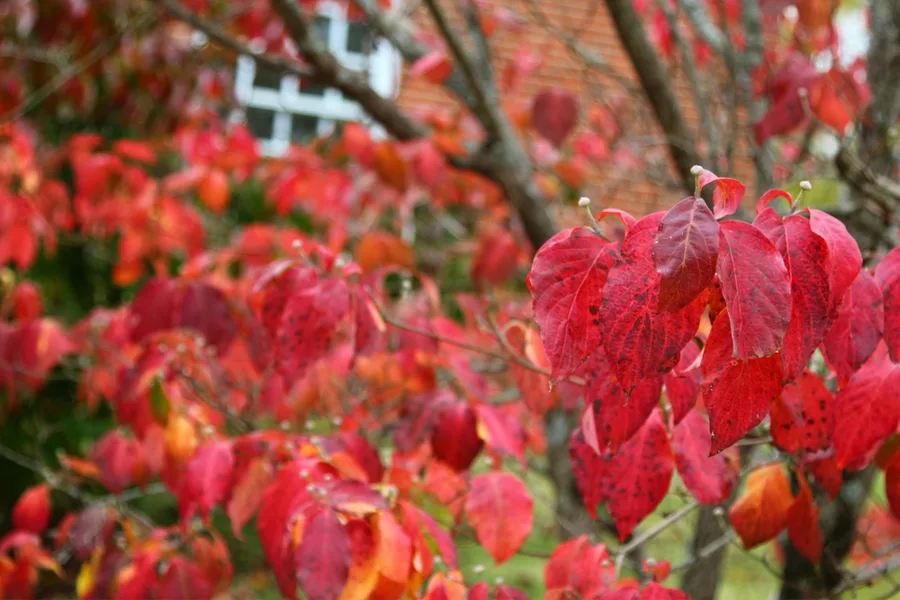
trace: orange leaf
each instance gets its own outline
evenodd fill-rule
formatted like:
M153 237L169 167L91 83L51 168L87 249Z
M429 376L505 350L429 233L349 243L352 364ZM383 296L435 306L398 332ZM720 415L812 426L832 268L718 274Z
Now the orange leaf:
M386 184L392 187L401 193L405 193L409 185L409 175L407 165L400 156L395 147L391 142L385 141L376 145L374 149L374 168L380 179Z
M478 540L493 557L498 564L506 561L518 551L530 533L533 521L533 501L526 487L519 479L508 473L495 472L480 475L474 478L466 498L465 510L469 522L475 530Z
M352 545L352 561L347 582L339 600L367 600L378 582L378 548L371 526L365 520L355 519L347 522L346 529Z
M232 523L232 530L236 538L243 540L241 532L243 527L260 505L264 490L273 477L272 470L269 464L264 459L258 458L253 460L243 473L233 489L227 508L227 513Z
M789 482L780 464L760 467L748 476L745 494L731 507L729 515L732 525L742 540L744 547L748 549L773 539L787 524L788 514L793 502Z
M790 540L794 547L813 564L818 564L821 557L823 546L823 535L819 522L819 511L815 503L806 478L802 472L797 473L800 484L800 489L789 510L787 527Z
M374 519L373 524L377 546L378 562L378 583L371 596L372 600L393 600L399 597L405 589L409 578L412 564L412 546L411 541L394 517L388 512L377 513Z
M402 240L395 235L386 232L374 231L362 236L357 245L355 254L357 262L365 273L369 273L381 266L394 265L409 269L413 268L415 260L412 249Z
M200 181L197 190L198 195L202 203L211 211L216 214L222 214L227 207L230 199L230 187L228 176L221 170L215 169L208 172L206 176Z

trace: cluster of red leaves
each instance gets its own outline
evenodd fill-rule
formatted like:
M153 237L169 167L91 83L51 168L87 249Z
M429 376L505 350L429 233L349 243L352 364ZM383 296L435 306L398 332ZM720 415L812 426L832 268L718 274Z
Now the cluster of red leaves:
M873 462L876 452L900 424L900 373L897 336L900 251L894 250L881 261L873 275L863 267L859 248L841 223L817 209L799 209L786 191L774 190L760 198L754 223L721 219L735 212L745 192L738 182L701 171L697 186L715 185L712 210L698 197L687 197L669 210L638 219L619 214L628 229L622 241L612 241L584 226L561 232L538 251L528 281L534 299L534 312L555 381L583 377L586 408L581 426L572 436L571 453L578 484L589 510L604 501L623 539L666 497L674 469L700 503L720 503L729 497L738 477L738 454L733 446L768 417L774 445L798 460L799 491L795 499L781 466L775 465L752 472L746 493L731 511L733 525L748 547L773 539L787 524L792 541L814 562L822 550L817 509L803 470L807 470L832 496L838 492L842 469L857 470ZM778 196L787 199L791 212L784 217L768 204ZM825 364L810 370L810 361L819 349ZM890 491L900 468L886 467ZM894 504L900 514L900 494Z

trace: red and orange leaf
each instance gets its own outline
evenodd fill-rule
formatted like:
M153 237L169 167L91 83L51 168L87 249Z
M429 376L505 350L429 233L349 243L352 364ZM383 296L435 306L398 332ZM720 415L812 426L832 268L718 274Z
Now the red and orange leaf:
M811 230L809 220L800 215L794 215L784 220L785 238L788 251L788 267L791 279L791 317L781 350L785 381L793 381L803 372L812 354L824 338L830 326L833 313L830 305L831 297L828 264L829 251L825 241Z
M715 275L719 242L719 224L702 199L691 196L682 200L666 213L661 222L651 251L657 271L661 277L658 304L659 310L681 310L689 304L707 288Z
M791 505L788 514L787 530L792 545L808 560L814 564L818 564L822 554L823 546L823 534L819 522L819 511L816 505L806 478L802 472L797 473L800 488L798 494Z
M784 388L781 397L774 402L771 412L771 431L774 444L785 451L805 457L827 450L831 447L834 430L834 398L819 376L806 370L797 380Z
M780 463L758 468L748 476L745 493L732 506L729 512L730 521L746 549L752 548L773 539L785 528L793 501L789 482Z
M534 97L531 115L531 123L535 130L555 146L559 148L573 130L577 122L579 109L578 102L574 95L569 91L557 88L544 89Z
M675 425L679 424L694 407L699 394L703 377L699 365L700 350L697 344L690 341L681 352L678 365L670 372L665 374L663 378L666 399L671 407L671 414Z
M663 213L655 213L640 220L627 234L622 244L621 256L609 273L600 308L604 348L625 394L630 394L640 381L653 374L671 369L680 352L696 332L706 304L707 294L702 293L683 309L677 311L661 312L656 308L660 289L660 277L655 268L651 254L656 232L663 217Z
M305 526L302 539L293 557L298 584L307 600L335 600L340 597L348 581L353 553L353 549L349 536L335 513L328 509L312 514Z
M720 247L718 263L718 273L729 315L733 340L733 355L741 360L770 356L781 348L791 316L791 297L790 278L782 256L768 238L756 227L740 221L728 221L720 224Z
M892 359L896 362L900 362L900 248L893 248L878 265L875 272L875 279L883 295L884 327L883 336L889 350Z
M675 429L672 439L676 466L679 474L688 490L700 502L706 504L719 504L725 502L730 496L737 482L740 472L740 454L737 448L730 448L723 452L714 456L710 455L710 444L709 425L700 412L692 409Z
M769 412L771 404L780 395L782 388L782 368L780 354L748 360L736 360L732 355L733 348L729 310L725 310L717 318L711 329L703 355L701 367L705 380L701 388L705 405L710 418L711 454L716 454L740 440L763 420Z
M272 468L266 460L259 458L255 458L236 481L226 508L227 514L232 523L232 530L236 538L243 539L241 532L243 527L259 507L264 491L273 478Z
M879 444L895 431L900 421L900 367L890 361L883 343L860 370L853 375L846 386L838 392L835 398L834 421L835 432L840 432L834 439L835 459L839 468L852 466L859 468L874 459L874 452ZM854 464L861 460L864 464Z
M493 405L481 402L475 408L478 418L477 433L490 451L516 457L524 464L525 458L524 453L527 440L526 433L521 424L512 414L503 412Z
M465 510L469 523L475 530L477 538L498 564L507 561L517 552L531 532L533 517L533 501L525 485L512 474L501 472L480 474L472 480L465 502Z
M604 457L603 475L601 481L601 494L606 500L608 509L612 517L621 541L625 539L633 532L635 526L656 509L668 491L674 466L674 456L668 435L658 411L654 412L638 432L624 444L617 455Z
M874 278L868 271L861 269L853 283L847 290L837 310L837 315L823 341L824 354L829 366L837 374L839 386L843 387L850 378L871 356L881 339L885 324L884 306L882 293Z
M378 548L378 583L370 598L374 600L392 600L401 596L407 585L412 573L413 563L413 549L411 540L390 512L380 512L375 515L373 522L373 527Z
M405 193L409 186L409 170L406 163L401 157L396 148L394 143L390 141L383 141L375 145L373 152L374 159L373 164L375 170L382 182L389 186L394 188L398 193Z
M611 590L616 580L615 568L604 544L592 544L586 535L581 535L556 546L544 570L545 587L549 590L563 589L575 592L583 598L592 598L597 595Z
M347 522L345 528L351 544L352 552L351 563L348 575L347 583L340 596L340 600L367 600L377 583L378 578L377 547L372 528L368 522L362 519L354 519Z
M600 315L602 294L610 270L618 255L618 247L602 239L586 227L564 230L542 246L536 255L526 281L533 297L533 310L547 356L552 366L551 382L556 382L572 373L601 343Z
M825 212L814 209L807 209L810 216L810 227L812 232L824 240L828 248L828 263L827 268L830 280L831 298L830 309L834 310L839 306L846 291L857 277L862 265L862 258L859 247L842 222Z

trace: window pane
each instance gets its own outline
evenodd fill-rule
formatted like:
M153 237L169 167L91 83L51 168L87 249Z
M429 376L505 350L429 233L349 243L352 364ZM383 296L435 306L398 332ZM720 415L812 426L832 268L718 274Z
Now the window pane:
M347 42L347 51L361 54L368 50L368 43L372 29L368 23L364 22L351 22L348 27Z
M254 83L255 86L269 89L279 90L283 73L275 70L269 69L257 62Z
M330 19L326 17L318 16L314 20L314 28L317 33L321 39L327 43L329 39L329 34L328 32L330 24Z
M327 88L320 84L313 83L308 79L300 78L299 85L299 92L302 94L318 96L324 96Z
M291 137L291 141L297 143L305 143L310 141L317 136L317 127L319 120L318 118L304 115L294 115L292 118Z
M246 108L246 116L248 128L254 137L258 139L268 139L273 137L274 129L274 121L275 115L274 111L251 107Z

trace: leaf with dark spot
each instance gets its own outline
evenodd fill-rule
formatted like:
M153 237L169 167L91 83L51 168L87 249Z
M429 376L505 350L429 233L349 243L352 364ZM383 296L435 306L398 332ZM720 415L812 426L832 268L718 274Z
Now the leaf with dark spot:
M790 279L783 258L769 239L760 231L751 225L738 221L728 221L720 224L720 248L718 264L718 274L722 282L724 297L727 305L733 339L733 356L743 360L770 356L781 348L791 315L791 298Z
M718 255L719 235L719 226L714 216L702 199L691 196L682 200L666 213L660 222L652 248L652 254L657 271L661 278L658 305L659 310L681 310L689 304L707 288L715 274Z
M773 404L771 412L771 431L774 444L787 452L797 454L803 457L830 449L834 430L834 398L819 376L806 370L797 380L784 388L781 397Z
M711 439L711 453L715 454L734 444L762 421L768 413L772 402L778 397L782 389L782 377L781 358L778 354L762 358L743 360L733 358L730 314L727 310L719 315L712 327L703 355L701 366L704 378L701 390L710 419Z
M621 256L610 272L604 292L601 310L604 349L616 375L626 394L630 394L641 380L672 367L680 352L696 332L706 304L707 295L704 291L686 307L679 311L661 312L657 309L657 300L660 289L660 277L654 265L651 250L663 213L655 213L640 220L629 232L623 242Z
M327 508L312 515L303 531L303 537L294 555L297 580L300 588L308 600L335 600L339 598L348 580L353 549L346 531L335 513Z
M835 431L840 433L834 439L835 457L838 467L843 468L862 460L864 464L853 464L857 469L870 462L875 456L869 456L883 440L896 430L900 419L900 366L891 362L882 343L862 368L851 377L848 383L835 397Z
M562 231L542 246L535 257L526 282L532 293L535 319L539 326L541 339L552 368L551 382L556 382L572 373L600 344L603 332L601 326L601 298L608 274L618 255L618 247L600 238L587 228L579 227Z
M838 377L838 386L843 387L854 373L866 362L875 350L881 338L885 323L885 319L882 293L873 277L868 271L861 269L856 279L845 294L839 307L835 318L823 341L824 354L828 364Z
M710 456L710 446L709 425L700 412L692 410L676 428L672 440L677 470L688 490L700 502L706 504L717 504L725 502L729 497L739 477L740 465L740 454L736 448L731 448L715 456Z
M674 457L669 438L658 411L654 412L638 432L624 444L617 455L604 457L603 476L601 480L601 494L606 500L608 509L614 521L620 540L625 540L642 520L656 509L668 492L674 465Z

